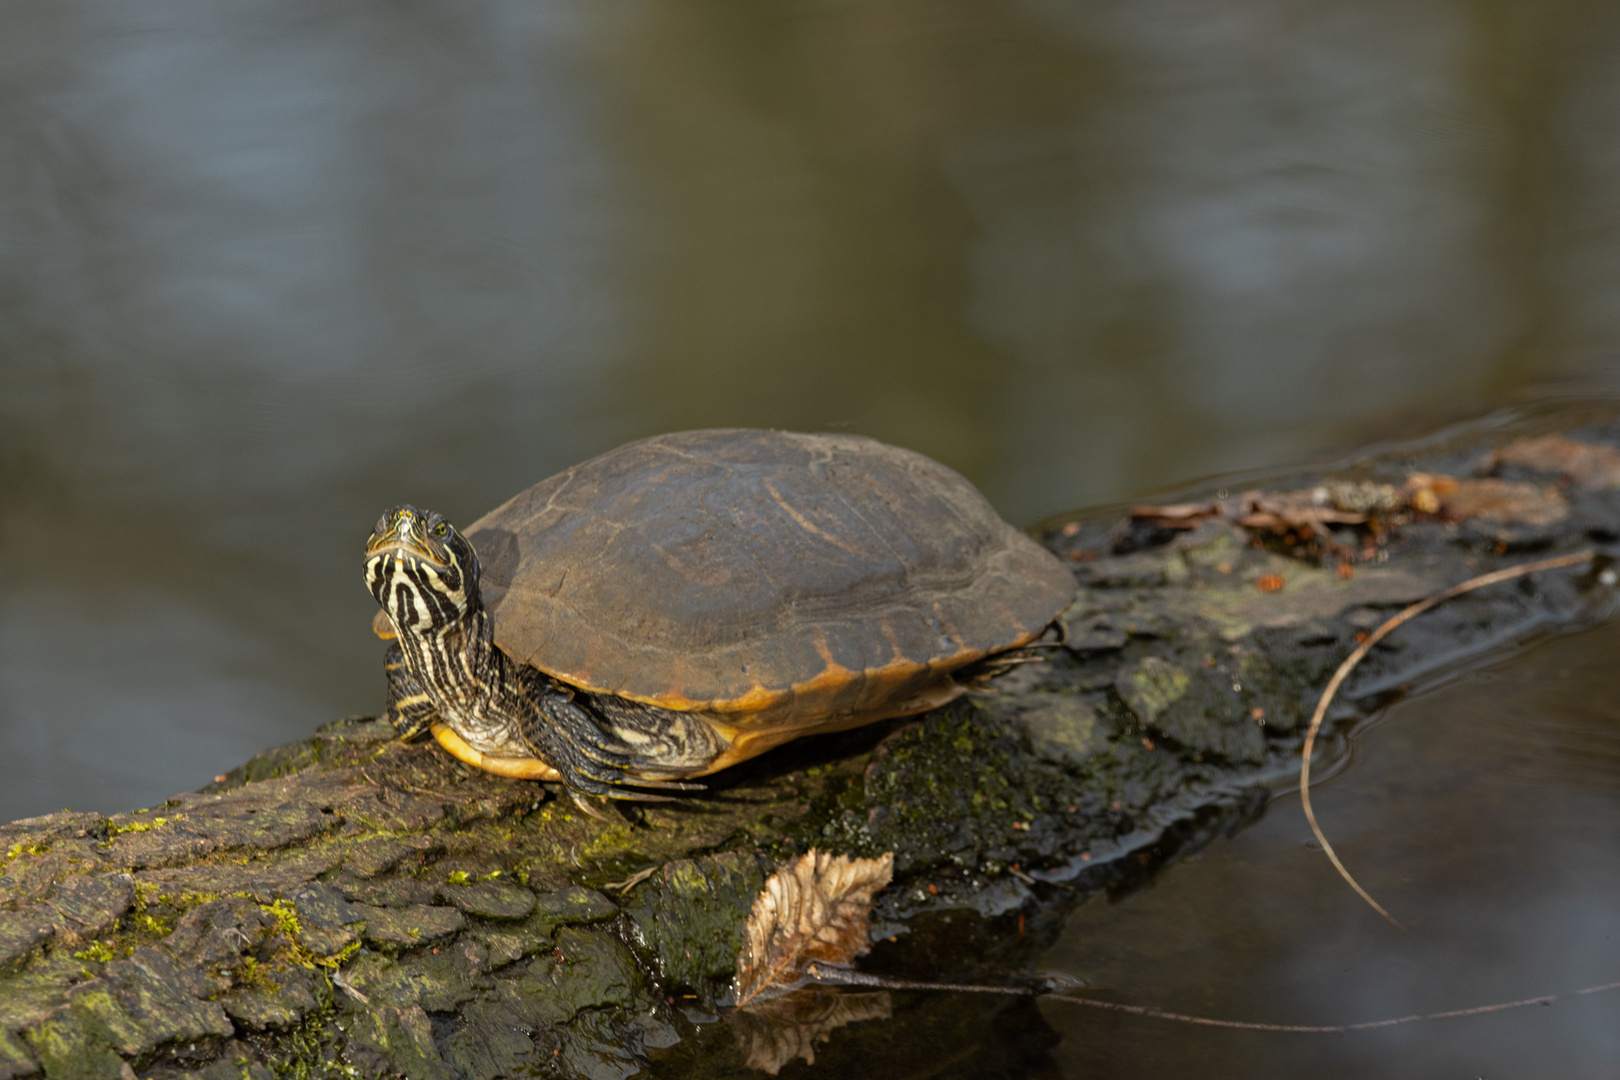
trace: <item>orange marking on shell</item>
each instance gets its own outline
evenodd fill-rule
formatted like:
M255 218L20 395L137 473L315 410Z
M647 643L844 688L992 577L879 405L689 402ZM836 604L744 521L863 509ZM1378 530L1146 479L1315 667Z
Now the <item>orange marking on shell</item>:
M880 620L879 625L885 639L890 646L893 658L897 661L904 660L904 652L899 642L889 616L885 615Z
M786 501L777 490L769 478L762 480L763 485L775 501L801 528L847 553L859 556L866 556L866 552L841 540L817 526Z
M771 690L758 684L742 695L723 703L713 701L693 704L708 708L715 708L724 704L727 711L742 713L760 712L771 707L779 702L786 696L792 693L792 690Z
M830 665L810 678L784 689L773 690L757 684L741 695L727 699L695 699L681 696L678 686L665 694L643 695L618 692L618 696L676 711L707 713L745 721L754 714L772 714L793 699L818 697L835 692L848 684L852 671L839 665ZM944 674L991 655L992 650L968 648L954 635L948 636L959 645L959 652L923 662L898 657L894 662L864 670L867 680L897 683L929 673ZM994 652L1000 652L1020 647L1033 641L1045 630L1044 626L1037 630L1024 632ZM598 693L611 691L563 678L567 682ZM836 730L831 727L814 730Z
M838 663L832 655L826 640L825 628L818 626L813 629L812 635L816 651L826 665L821 675L835 673L846 677L853 677L856 673Z

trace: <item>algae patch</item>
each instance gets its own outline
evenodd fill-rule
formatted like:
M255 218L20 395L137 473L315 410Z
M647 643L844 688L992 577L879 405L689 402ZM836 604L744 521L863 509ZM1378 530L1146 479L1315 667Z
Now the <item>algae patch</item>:
M1162 715L1185 697L1191 684L1191 677L1182 669L1158 656L1148 656L1122 671L1116 684L1127 704L1144 724L1151 725Z

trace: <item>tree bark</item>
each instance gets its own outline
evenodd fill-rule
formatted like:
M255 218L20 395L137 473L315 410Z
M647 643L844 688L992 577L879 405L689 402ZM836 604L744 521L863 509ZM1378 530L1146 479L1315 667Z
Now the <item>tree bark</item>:
M1562 431L1588 447L1620 447L1612 408L1587 405L1532 412L1349 464L1327 475L1406 491L1408 506L1374 511L1371 522L1266 523L1258 504L1233 497L1160 515L1099 511L1043 535L1085 586L1051 659L998 678L994 689L923 717L796 743L720 775L706 795L589 818L546 786L473 773L433 746L402 746L380 719L353 717L256 757L207 789L126 815L61 812L0 827L0 1078L49 1077L332 1075L437 1077L755 1073L806 1055L868 1075L904 1048L910 1072L1005 1072L1040 1051L1044 1027L1026 1001L823 991L791 1015L726 1014L726 991L750 905L774 863L813 846L855 856L895 852L896 881L879 899L875 966L910 978L1006 978L1049 942L1070 904L1091 890L1128 888L1168 860L1253 817L1295 772L1303 725L1329 675L1364 633L1401 606L1475 575L1532 558L1598 547L1591 567L1529 578L1451 601L1394 634L1355 674L1331 718L1350 723L1418 683L1545 630L1603 619L1613 603L1605 549L1620 536L1620 477L1538 459L1528 466L1488 455L1516 438ZM1435 513L1408 480L1417 471L1467 477L1488 469L1544 501ZM1331 503L1319 472L1254 486L1297 508Z

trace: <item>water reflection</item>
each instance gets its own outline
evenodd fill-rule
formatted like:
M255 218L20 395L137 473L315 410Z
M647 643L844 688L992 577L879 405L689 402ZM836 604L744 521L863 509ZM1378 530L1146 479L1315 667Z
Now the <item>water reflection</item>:
M194 786L259 747L305 734L319 718L376 707L380 683L365 627L371 603L358 586L358 548L378 508L407 497L467 518L597 445L585 432L586 389L621 337L610 272L619 228L590 87L569 70L583 9L519 4L404 16L398 9L252 4L200 13L182 6L8 8L4 34L16 79L0 101L0 199L6 231L0 334L6 553L0 623L15 647L0 662L0 707L9 753L0 760L0 820L63 804L111 811Z
M1055 490L1077 503L1113 495L1122 480L1150 482L1150 470L1193 476L1297 455L1347 421L1480 399L1550 358L1526 359L1529 336L1574 313L1550 302L1537 277L1563 255L1536 226L1560 197L1529 155L1545 152L1545 117L1512 112L1478 68L1498 61L1520 26L1490 26L1485 5L1283 4L1204 5L1176 0L1025 5L1064 40L1107 57L1110 91L1064 127L981 132L952 148L951 171L984 228L975 252L974 324L1016 360L1025 417L1003 483L1029 501ZM1096 429L1072 421L1088 396L1092 411L1114 418Z
M1016 521L1218 470L1317 455L1477 409L1548 373L1600 370L1615 340L1616 162L1606 134L1619 102L1614 15L1594 4L1243 4L1215 10L1170 0L810 4L504 2L448 9L372 4L338 9L296 1L199 10L179 5L12 4L0 16L0 562L1 819L70 804L107 811L164 797L333 716L377 707L381 683L355 551L379 508L406 499L466 519L567 463L652 431L709 424L844 426L913 446L964 470Z
M173 595L151 589L122 591L95 599L61 586L22 590L9 596L0 616L0 646L7 658L0 680L8 714L6 795L20 808L50 807L95 777L97 802L131 806L152 801L153 779L186 772L200 777L241 749L242 740L288 716L316 716L326 703L311 695L298 693L256 638L208 609L182 607ZM80 723L55 722L64 715ZM87 735L84 720L96 725Z

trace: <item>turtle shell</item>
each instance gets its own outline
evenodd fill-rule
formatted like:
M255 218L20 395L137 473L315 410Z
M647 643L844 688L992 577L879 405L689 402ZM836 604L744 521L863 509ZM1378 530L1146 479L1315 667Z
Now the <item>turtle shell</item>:
M677 710L702 712L729 726L827 729L925 709L958 693L938 694L942 673L1035 639L1075 597L1075 578L1057 558L1005 521L964 477L928 457L860 436L737 429L684 432L645 438L568 469L519 494L462 530L481 558L481 592L502 651L577 687Z

